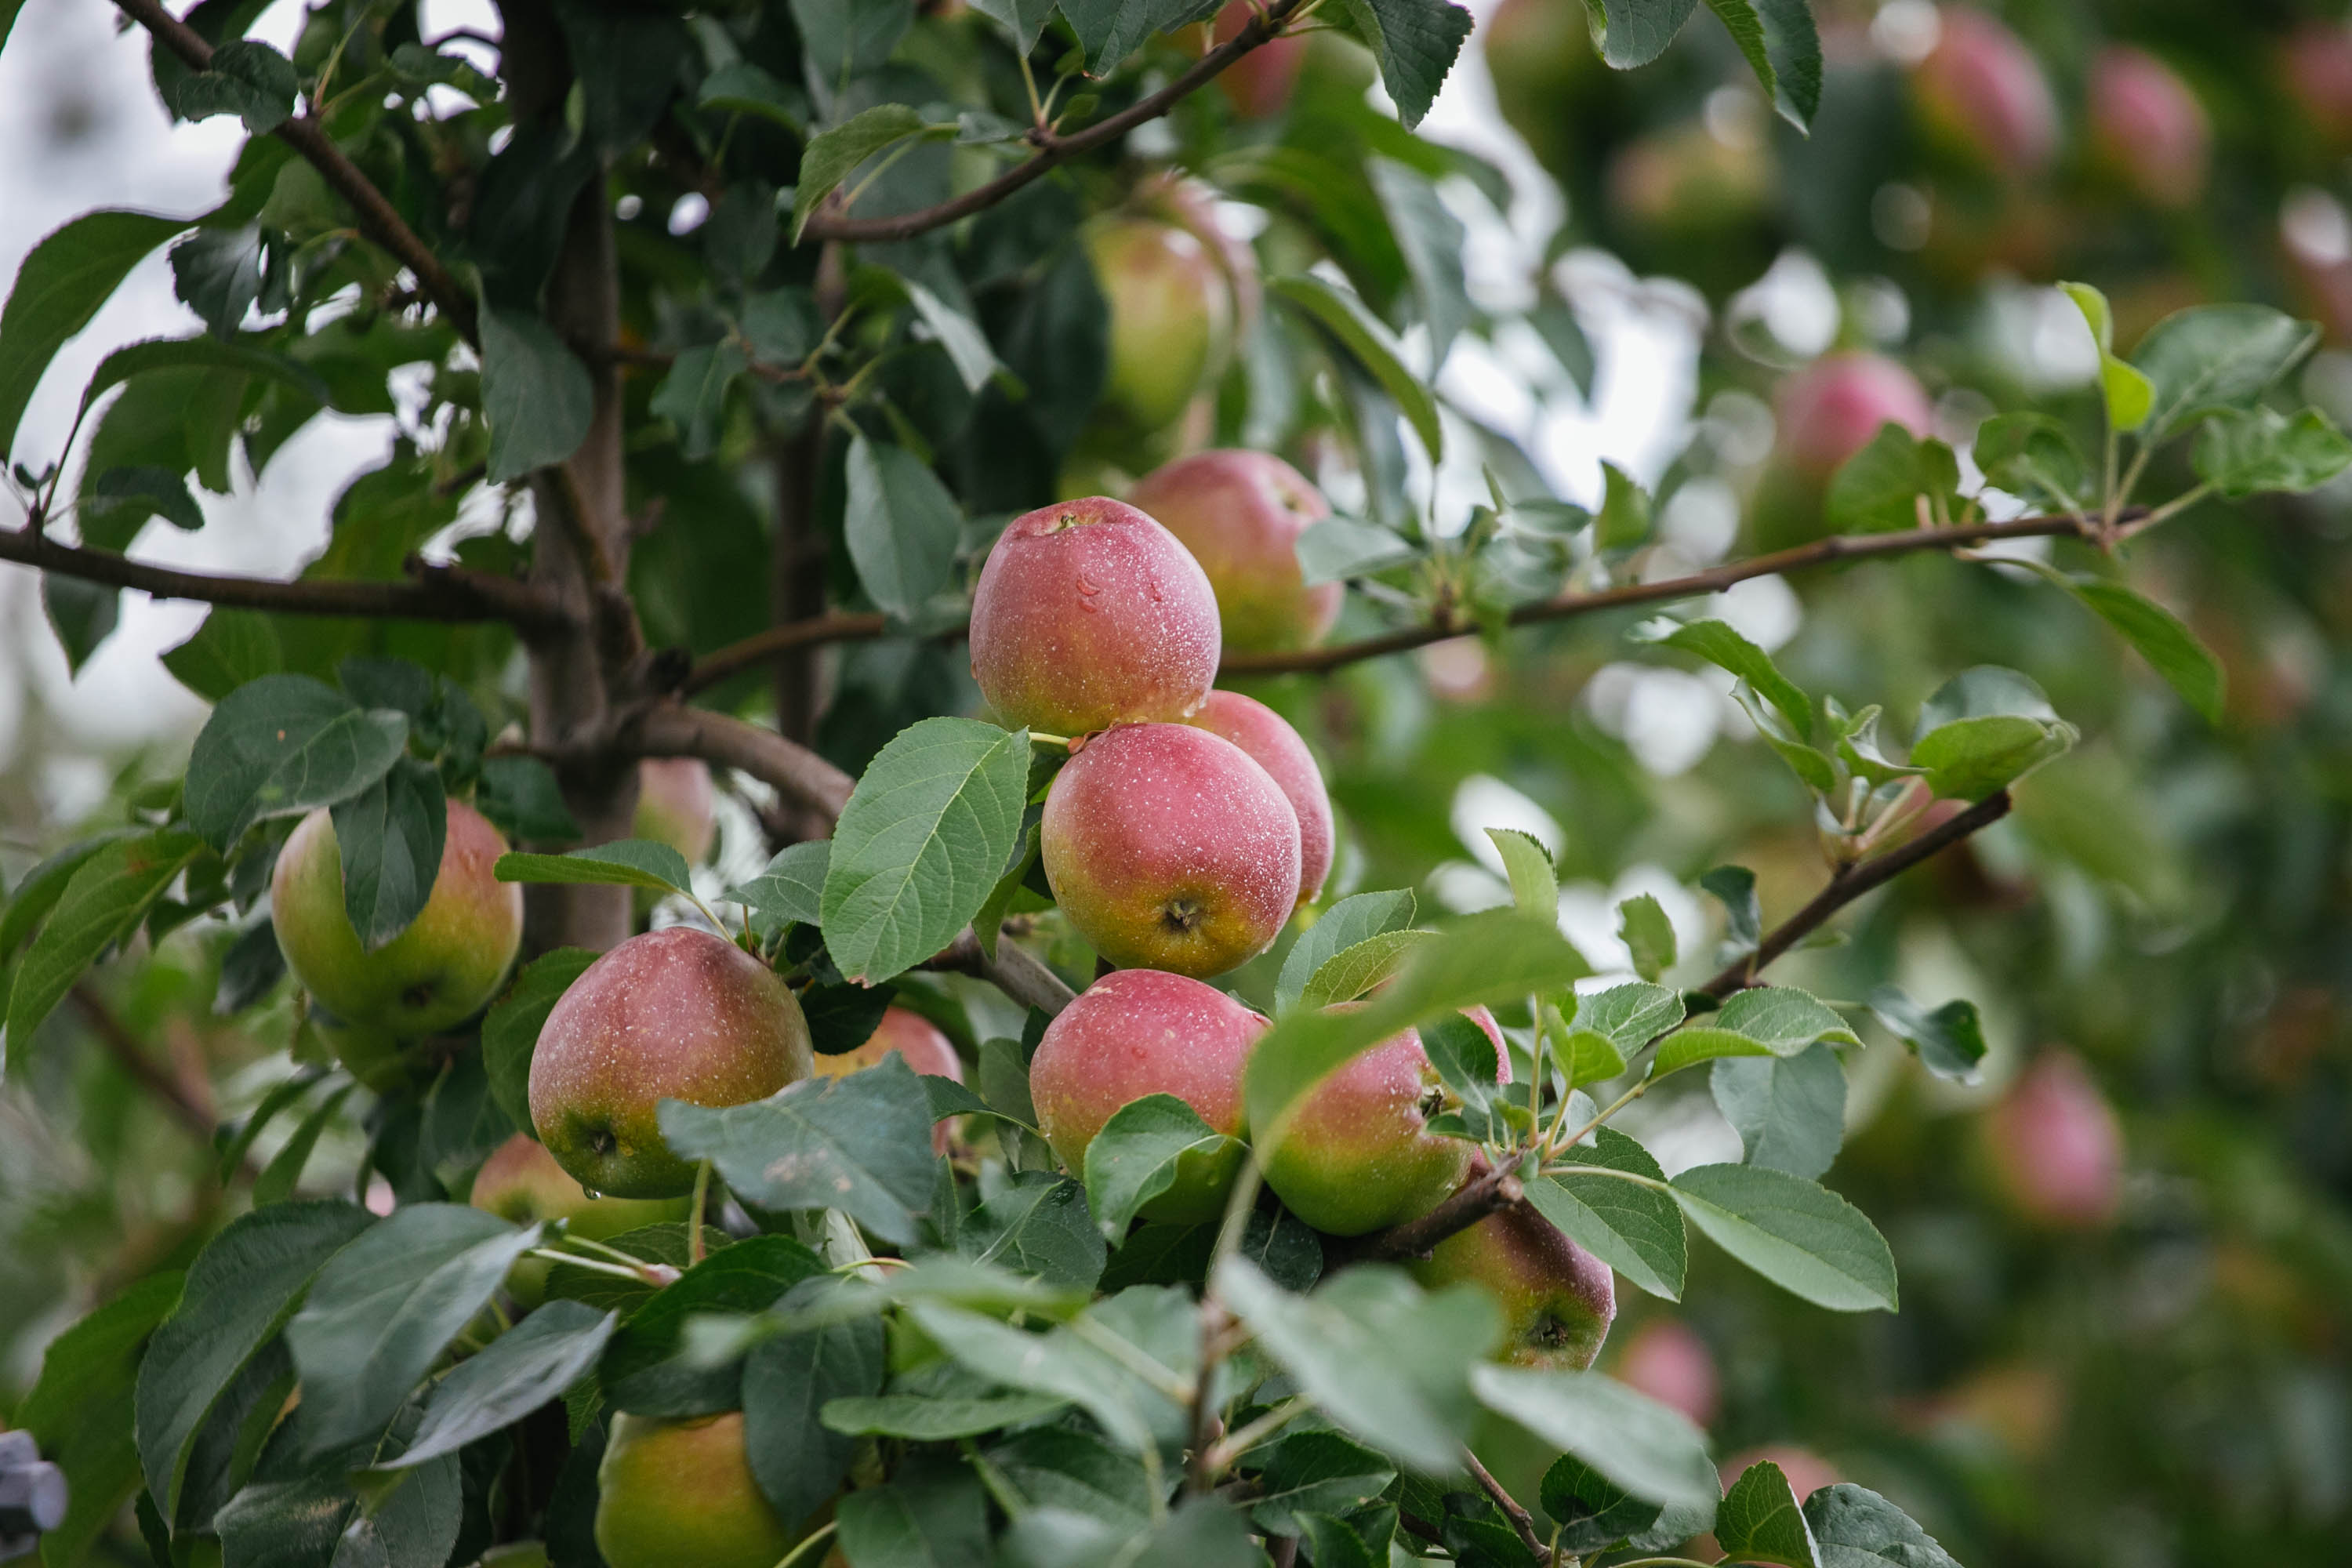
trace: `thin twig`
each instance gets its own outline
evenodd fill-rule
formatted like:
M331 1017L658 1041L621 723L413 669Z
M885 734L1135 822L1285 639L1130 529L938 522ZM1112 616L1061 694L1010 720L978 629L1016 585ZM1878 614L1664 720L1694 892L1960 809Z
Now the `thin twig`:
M1481 1487L1510 1520L1517 1532L1535 1560L1540 1563L1548 1558L1548 1551L1536 1531L1533 1517L1490 1473L1473 1451L1465 1447L1463 1452L1464 1461Z
M209 1146L218 1125L213 1112L190 1094L186 1088L149 1057L137 1038L95 992L79 984L68 993L73 1003L119 1068L182 1123L198 1141Z

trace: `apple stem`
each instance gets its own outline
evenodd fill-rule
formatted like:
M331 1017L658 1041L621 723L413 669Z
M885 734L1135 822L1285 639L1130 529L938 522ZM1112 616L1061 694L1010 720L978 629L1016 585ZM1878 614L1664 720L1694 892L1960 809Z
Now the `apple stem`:
M698 1165L689 1216L688 1248L689 1265L698 1265L706 1259L704 1224L712 1170L712 1161L706 1157Z
M646 1283L644 1268L630 1268L550 1247L534 1247L528 1250L525 1256L625 1279L635 1284Z
M775 1568L793 1568L806 1559L813 1548L822 1545L832 1538L837 1531L837 1521L830 1521L802 1541L777 1564Z

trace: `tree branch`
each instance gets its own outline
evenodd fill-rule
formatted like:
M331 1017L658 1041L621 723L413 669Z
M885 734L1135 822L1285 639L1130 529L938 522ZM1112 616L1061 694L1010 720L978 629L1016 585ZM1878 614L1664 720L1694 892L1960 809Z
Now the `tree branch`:
M406 564L413 581L282 580L192 573L140 563L120 553L66 544L26 528L0 531L0 559L66 576L170 598L278 613L449 622L506 621L530 632L562 625L562 613L548 596L523 581L411 559Z
M1481 1487L1507 1516L1533 1559L1539 1563L1548 1561L1550 1553L1536 1531L1533 1517L1528 1510L1513 1498L1466 1446L1462 1453L1465 1464Z
M1040 961L1011 941L999 940L995 959L989 959L982 950L973 932L968 929L924 966L929 969L971 974L991 983L1015 1003L1056 1016L1074 1000L1076 994Z
M680 689L683 695L693 695L774 658L823 645L877 639L888 632L887 618L879 613L830 612L820 616L776 626L714 652L696 664Z
M199 1103L173 1076L152 1060L139 1041L97 994L85 984L76 984L68 994L71 1000L118 1067L176 1119L199 1142L210 1147L217 1123L210 1108Z
M413 273L421 289L468 342L478 344L475 301L381 192L327 135L317 121L304 114L285 121L274 132L298 151L353 208L364 231ZM116 0L119 8L194 70L208 70L215 48L201 35L167 11L160 0Z
M646 757L690 756L740 770L764 782L794 805L822 814L828 821L840 816L856 782L824 759L771 731L724 714L665 702L643 713L625 728L621 742L636 755Z
M1167 113L1176 103L1215 78L1240 58L1276 37L1303 0L1276 0L1227 41L1209 52L1185 72L1125 110L1065 137L1040 128L1028 133L1039 153L999 176L953 200L903 215L859 220L824 206L812 216L800 241L889 242L910 238L991 207L1064 163L1121 138L1139 126Z

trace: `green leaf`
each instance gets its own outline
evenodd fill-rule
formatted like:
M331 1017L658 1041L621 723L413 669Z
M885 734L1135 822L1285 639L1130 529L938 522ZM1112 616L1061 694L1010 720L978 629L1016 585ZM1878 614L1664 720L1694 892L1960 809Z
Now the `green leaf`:
M2021 563L2074 595L2122 635L2186 701L2210 723L2220 723L2224 693L2224 671L2217 656L2168 610L2118 582L2063 573L2044 563L2030 561ZM1915 747L1914 762L1920 761Z
M2133 361L2153 389L2147 438L2160 441L2207 415L2247 405L2300 363L2320 342L2319 328L2266 307L2250 304L2197 306L2168 316L2141 339Z
M810 139L803 152L794 194L793 235L797 245L810 217L824 199L866 160L910 137L942 138L954 134L954 125L928 126L918 110L903 103L881 103Z
M304 1431L313 1456L379 1436L442 1352L495 1294L513 1262L540 1238L539 1226L518 1227L481 1210L452 1204L406 1205L355 1239L320 1269L301 1309L286 1326L287 1340L303 1384Z
M0 910L0 961L5 961L55 908L79 869L109 844L142 836L137 828L114 828L69 845L38 863L25 874L15 893Z
M1559 1546L1562 1551L1578 1555L1596 1555L1622 1540L1633 1550L1651 1550L1680 1542L1705 1529L1715 1505L1703 1510L1669 1509L1654 1501L1633 1496L1573 1455L1563 1455L1548 1469L1541 1484L1540 1505L1560 1529Z
M977 395L992 378L1011 376L1011 372L1001 363L982 328L971 317L910 279L900 279L920 320L947 353L967 392Z
M1662 973L1676 962L1677 947L1675 928L1654 895L1640 894L1620 904L1618 934L1627 946L1634 969L1645 981L1654 983Z
M1974 1083L1988 1049L1975 1003L1957 998L1931 1010L1923 1007L1896 986L1882 984L1867 999L1873 1014L1884 1026L1902 1040L1934 1075L1957 1082Z
M1612 462L1601 462L1604 483L1604 501L1596 520L1595 546L1605 551L1630 550L1648 539L1653 524L1652 498L1637 480Z
M2156 390L2147 376L2113 353L2113 316L2105 294L2090 284L2063 281L2059 286L2073 300L2084 316L2093 334L2099 357L2102 391L2110 425L2118 431L2137 429L2148 417ZM2155 434L2161 438L2161 426Z
M1629 1281L1662 1300L1680 1300L1686 1267L1687 1246L1685 1225L1673 1198L1663 1191L1664 1173L1645 1148L1627 1135L1605 1126L1595 1130L1593 1145L1576 1145L1563 1152L1559 1160L1570 1166L1632 1173L1655 1186L1605 1177L1590 1178L1572 1171L1541 1176L1528 1184L1528 1198L1552 1225Z
M1252 1518L1261 1528L1282 1534L1297 1533L1302 1513L1342 1515L1370 1504L1381 1496L1397 1478L1395 1468L1380 1453L1333 1431L1308 1430L1291 1432L1276 1444L1259 1473L1257 1495L1252 1504Z
M585 366L546 321L533 312L509 308L486 308L480 312L482 412L490 432L486 479L499 485L568 459L587 437L593 411L593 384Z
M261 613L215 606L194 635L161 656L161 662L187 689L215 704L241 685L284 669L283 655L274 622Z
M226 113L239 115L248 133L258 136L275 130L291 117L299 85L293 65L267 44L243 37L227 40L213 50L208 68L182 77L172 100L179 117L194 121Z
M1837 1483L1815 1491L1805 1502L1803 1514L1817 1543L1821 1568L1961 1568L1937 1542L1900 1510L1875 1492L1850 1483Z
M42 376L59 348L86 326L132 268L161 244L189 227L187 221L131 211L102 210L82 216L48 235L31 251L19 269L5 310L0 310L0 457L10 456L21 419Z
M1921 708L1915 731L1915 741L1945 725L1962 719L2004 715L2055 721L2058 716L2040 687L2021 673L1994 666L1976 666L1944 682Z
M1699 1431L1681 1414L1597 1373L1551 1372L1490 1364L1474 1368L1470 1381L1480 1404L1588 1465L1631 1495L1659 1503L1705 1512L1711 1522L1720 1487Z
M686 349L677 354L647 407L656 417L667 419L677 429L680 449L689 460L699 460L714 453L723 430L727 392L735 380L749 368L750 361L743 349L730 340Z
M1400 346L1385 325L1353 294L1315 277L1302 274L1274 278L1265 284L1268 293L1324 331L1363 368L1397 405L1414 430L1433 463L1443 458L1443 432L1432 392L1404 366ZM1360 18L1376 5L1399 8L1436 9L1459 16L1466 37L1469 14L1441 0L1345 0Z
M1103 1236L1115 1244L1126 1234L1139 1209L1174 1185L1181 1161L1238 1163L1243 1145L1210 1128L1190 1104L1171 1094L1147 1095L1118 1109L1089 1142L1083 1161L1087 1204Z
M1070 1402L1057 1395L1025 1393L980 1394L949 1397L892 1393L872 1397L838 1397L823 1407L820 1418L826 1429L849 1436L893 1436L924 1443L981 1436L1034 1421L1066 1406Z
M127 545L149 517L160 517L184 531L198 531L205 524L204 512L180 473L157 463L107 468L84 487L80 515L83 542L97 547ZM213 614L248 617L267 626L268 621L254 611L216 611ZM268 673L268 668L251 673Z
M980 1264L999 1266L1071 1289L1091 1289L1103 1274L1107 1259L1105 1238L1092 1220L1084 1188L1078 1182L1046 1171L1020 1171L963 1218L956 1244Z
M447 800L438 775L430 764L403 755L391 770L362 792L333 805L331 815L341 867L347 913L366 952L383 947L409 927L423 909L435 886L443 858Z
M1415 897L1408 889L1352 895L1335 903L1297 939L1285 959L1276 986L1276 1012L1286 1012L1296 1006L1308 982L1331 957L1372 937L1411 926L1416 911Z
M1859 1039L1838 1014L1803 992L1785 987L1755 987L1737 993L1704 1025L1685 1028L1669 1037L1660 1047L1652 1076L1660 1077L1698 1062L1726 1058L1796 1055L1818 1041L1859 1045Z
M1028 790L1030 741L1026 730L1010 733L977 721L932 717L902 731L867 765L836 826L821 904L827 950L845 978L872 983L892 978L946 947L983 905L1020 833Z
M1741 866L1727 865L1712 868L1698 879L1698 886L1723 904L1727 913L1726 942L1735 950L1750 951L1759 943L1762 930L1761 912L1754 871Z
M1939 797L1980 801L2070 749L2077 734L2071 724L2005 715L1989 715L1949 722L1922 736L1911 749L1911 763L1927 769L1929 787Z
M1748 1467L1727 1492L1718 1509L1715 1530L1719 1543L1729 1558L1745 1563L1780 1564L1784 1568L1822 1568L1813 1535L1788 1479L1775 1463L1764 1459Z
M915 1301L906 1310L914 1322L966 1370L1003 1385L1077 1404L1116 1443L1139 1453L1181 1445L1190 1411L1171 1399L1168 1387L1189 1380L1197 1363L1199 1337L1197 1310L1187 1293L1178 1288L1138 1286L1082 1313L1087 1329L1061 1325L1043 1333L1028 1332L944 1301Z
M42 1352L38 1379L12 1413L14 1425L31 1435L44 1457L58 1466L67 1481L67 1510L61 1522L41 1538L41 1560L47 1568L74 1568L140 1487L140 1466L132 1435L133 1391L142 1346L181 1298L184 1276L175 1269L137 1280L51 1341Z
M1432 179L1418 170L1377 155L1366 161L1366 171L1405 262L1430 342L1430 365L1442 368L1451 344L1473 317L1461 260L1466 235L1460 222L1444 204Z
M1696 8L1696 0L1588 0L1587 12L1594 41L1607 64L1622 70L1650 64L1664 51Z
M42 574L41 594L44 610L67 660L69 673L78 673L95 651L115 631L120 620L121 589L53 574Z
M1088 74L1104 76L1156 34L1189 20L1198 20L1209 14L1201 0L1063 0L1060 10L1085 53Z
M1823 69L1821 42L1807 0L1707 0L1710 7L1725 25L1779 113L1800 131L1808 132L1820 103Z
M1066 1510L1110 1522L1129 1532L1143 1531L1150 1521L1154 1499L1148 1471L1132 1457L1088 1434L1066 1427L1042 1426L1016 1432L986 1450L986 1459L1030 1507Z
M1685 1171L1671 1184L1673 1194L1691 1222L1735 1258L1781 1288L1814 1304L1835 1310L1896 1310L1895 1263L1884 1239L1862 1213L1834 1193L1785 1173L1750 1165L1715 1164Z
M409 729L406 716L388 710L363 710L322 683L306 676L276 673L240 686L216 705L195 741L189 762L183 802L189 826L216 850L226 855L248 827L261 819L326 806L357 795L381 779L404 752Z
M849 552L868 596L888 615L905 620L948 584L963 521L956 501L928 464L902 447L870 443L861 435L852 437L846 461L846 495L844 529Z
M1974 459L1990 483L2020 497L2067 513L2082 509L2095 493L2090 465L2066 427L2047 415L2028 412L1997 415L1979 425L1973 449Z
M475 783L475 806L512 841L565 842L578 840L583 834L565 804L554 772L540 758L525 756L494 756L484 758Z
M1628 983L1579 996L1573 1021L1577 1031L1597 1033L1610 1041L1621 1054L1629 1057L1662 1034L1682 1022L1686 1013L1679 993L1648 983Z
M2352 464L2352 442L2321 410L2306 407L2292 417L2264 406L2250 410L2225 410L2212 416L2200 432L2192 460L2198 476L2229 500L2263 492L2306 493L2337 476Z
M1959 473L1952 448L1935 437L1920 438L1900 425L1890 422L1882 426L1873 440L1838 468L1826 497L1826 512L1832 528L1841 532L1899 531L1921 526L1920 498L1927 498L1930 520L1948 517L1957 508Z
M1462 1013L1438 1015L1421 1027L1420 1034L1425 1055L1459 1107L1449 1115L1433 1119L1431 1125L1461 1132L1480 1142L1507 1142L1511 1137L1507 1086L1500 1081L1496 1047L1480 1025ZM1510 1107L1525 1118L1525 1106Z
M798 136L804 133L805 97L782 83L762 68L745 60L737 60L711 71L703 80L697 100L698 107L757 114Z
M1444 0L1344 0L1349 17L1379 61L1383 86L1397 107L1402 123L1410 130L1424 118L1475 24L1469 12Z
M1559 889L1557 873L1550 852L1533 835L1514 829L1490 827L1485 830L1504 863L1515 907L1534 918L1559 919Z
M600 1362L599 1377L607 1398L624 1411L663 1416L686 1416L734 1408L739 1405L742 1368L736 1357L713 1364L709 1358L688 1352L688 1331L697 1320L720 1314L746 1315L773 1308L804 1282L824 1276L824 1261L807 1247L787 1236L763 1235L727 1245L693 1266L631 1313L611 1340Z
M831 852L830 840L814 840L791 846L776 854L759 876L743 884L728 889L724 897L750 908L758 917L779 925L819 923L822 890Z
M328 387L316 373L293 360L241 342L224 342L209 335L192 338L145 340L117 349L100 363L82 395L80 408L84 416L107 391L142 373L192 368L235 371L275 380L310 400L323 405L331 399Z
M1221 1300L1258 1334L1258 1348L1290 1374L1299 1388L1341 1429L1412 1468L1438 1477L1460 1473L1462 1446L1475 1414L1465 1378L1503 1335L1499 1309L1483 1289L1463 1283L1425 1295L1399 1269L1368 1265L1343 1271L1304 1297L1281 1290L1246 1259L1229 1258L1220 1265L1213 1283Z
M772 1211L839 1208L883 1240L900 1247L917 1240L916 1216L930 1206L934 1175L929 1101L918 1075L895 1053L880 1064L840 1079L818 1078L793 1084L767 1100L718 1110L667 1100L657 1107L661 1132L673 1150L687 1160L711 1159L719 1173L744 1203Z
M1025 56L1034 51L1044 28L1056 8L1055 0L974 0L972 8L1005 28L1018 50Z
M691 873L682 855L671 846L648 839L628 839L554 855L507 853L495 861L493 872L499 881L551 884L625 886L683 895L691 892Z
M165 1519L177 1519L180 1489L192 1446L224 1393L267 1342L272 1340L326 1262L371 1225L373 1217L353 1203L311 1201L279 1204L239 1216L212 1239L191 1269L178 1306L154 1336L140 1366L135 1398L137 1440L147 1485Z
M1394 976L1417 949L1438 939L1437 933L1414 928L1381 933L1334 955L1318 970L1298 998L1297 1006L1309 1010L1354 1000Z
M824 1326L764 1341L751 1350L743 1367L741 1385L746 1455L760 1488L789 1528L798 1529L840 1489L856 1452L853 1440L823 1426L818 1415L834 1400L872 1397L882 1391L886 1370L886 1337L879 1318Z
M1630 635L1636 641L1664 645L1696 655L1746 682L1778 711L1795 742L1809 741L1814 724L1813 701L1801 689L1780 673L1766 653L1727 623L1712 619L1679 623L1662 617L1637 626Z
M531 960L521 968L505 993L488 1013L481 1029L481 1049L492 1097L517 1128L531 1127L528 1094L530 1067L539 1035L557 1001L600 954L582 948L559 948Z
M978 1477L958 1460L918 1458L902 1463L887 1484L853 1490L841 1499L836 1514L841 1552L857 1568L948 1568L987 1562L990 1547L985 1498Z
M129 939L163 890L203 849L202 842L184 831L163 829L105 843L73 870L51 911L16 969L6 1005L7 1050L11 1069L20 1068L37 1029L88 968L110 948Z
M1311 586L1364 577L1418 558L1416 547L1391 530L1375 524L1340 517L1326 517L1307 526L1295 544L1304 585Z
M384 1468L408 1469L503 1428L559 1396L593 1369L617 1323L618 1313L596 1310L575 1300L548 1300L479 1353L458 1363L425 1398L421 1420L407 1447Z
M301 1120L292 1133L259 1173L253 1184L253 1202L257 1207L285 1201L293 1195L302 1173L325 1130L357 1085L347 1081L336 1088Z
M1843 1141L1847 1081L1835 1050L1825 1043L1813 1045L1791 1057L1717 1059L1712 1069L1710 1086L1716 1104L1742 1140L1747 1164L1774 1168L1808 1180L1819 1177L1832 1166Z

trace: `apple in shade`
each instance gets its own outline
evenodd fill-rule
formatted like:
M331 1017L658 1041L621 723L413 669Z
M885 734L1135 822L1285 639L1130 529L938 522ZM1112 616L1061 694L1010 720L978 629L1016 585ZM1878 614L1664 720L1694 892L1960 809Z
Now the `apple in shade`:
M2049 1052L2032 1064L1984 1117L1983 1134L2000 1187L2012 1206L2027 1219L2055 1229L2094 1229L2113 1221L2120 1202L2124 1156L2121 1128L2115 1112L2078 1058L2067 1052Z
M1906 366L1874 353L1844 352L1823 356L1790 375L1781 384L1775 402L1781 448L1794 468L1811 479L1824 481L1892 422L1923 438L1933 431L1933 407L1923 386Z
M542 1145L527 1133L518 1132L493 1152L478 1172L470 1192L470 1205L517 1224L565 1220L569 1234L598 1241L646 1226L686 1219L687 1200L680 1198L652 1200L591 1197ZM508 1277L509 1289L526 1308L541 1300L548 1265L541 1259L526 1258L514 1265Z
M1068 1170L1083 1175L1087 1149L1115 1112L1132 1101L1155 1094L1170 1094L1190 1105L1213 1131L1238 1139L1244 1135L1243 1072L1248 1053L1269 1022L1223 992L1182 975L1147 969L1125 969L1099 977L1047 1026L1030 1066L1031 1090L1043 1132ZM1172 1187L1142 1207L1144 1218L1197 1224L1217 1216L1238 1168L1240 1150L1234 1147L1220 1157L1183 1155Z
M677 850L691 865L699 864L709 857L716 838L715 792L709 767L696 758L649 758L640 762L637 802L631 836L665 844Z
M1288 463L1272 454L1222 448L1182 457L1156 469L1129 490L1127 500L1168 528L1189 549L1210 580L1217 601L1225 648L1239 652L1308 647L1323 639L1339 616L1345 586L1336 582L1306 586L1297 552L1298 539L1307 527L1329 515L1329 505L1319 490Z
M2016 34L1992 16L1970 6L1947 5L1940 8L1940 35L1935 47L1913 70L1915 105L1927 132L1948 150L1991 173L2014 180L2040 174L2057 154L2061 133L2058 105L2041 64Z
M593 1538L608 1568L773 1568L795 1544L797 1535L760 1490L749 1463L740 1411L676 1419L622 1413L613 1418L599 1470Z
M1276 117L1286 108L1310 41L1304 36L1281 36L1267 40L1233 62L1218 77L1218 85L1241 116L1257 121ZM1221 45L1234 37L1256 13L1247 0L1231 0L1214 18L1213 43Z
M1297 1217L1320 1232L1354 1237L1403 1223L1428 1212L1461 1184L1470 1170L1475 1147L1469 1142L1430 1133L1425 1123L1444 1105L1440 1079L1416 1030L1407 1029L1350 1059L1307 1091L1273 1152L1259 1150L1267 1184ZM1509 1058L1499 1032L1483 1007L1467 1011L1496 1045L1498 1082L1510 1081Z
M1503 1307L1508 1331L1499 1359L1519 1365L1552 1371L1589 1369L1599 1353L1615 1315L1614 1279L1610 1268L1577 1246L1523 1199L1442 1240L1427 1257L1409 1264L1409 1270L1430 1289L1465 1280L1486 1289ZM1483 1155L1473 1154L1470 1173L1473 1177L1487 1168Z
M500 834L470 805L448 801L442 860L424 909L405 930L373 952L365 950L346 911L341 858L330 810L320 808L302 819L279 852L271 883L271 921L290 972L315 1002L360 1036L406 1041L449 1028L473 1015L493 998L520 944L522 923L522 888L496 880L492 868L508 847Z
M2352 142L2352 28L2340 19L2332 21L2312 20L2298 26L2278 44L2276 57L2280 82L2318 139L2327 146L2340 148Z
M1270 946L1295 909L1300 889L1301 839L1297 815L1276 781L1242 749L1219 736L1186 724L1118 725L1089 740L1056 775L1046 795L1041 825L1041 858L1054 898L1073 928L1115 966L1160 969L1200 980L1234 968Z
M543 1026L530 1066L529 1098L533 1127L560 1164L591 1194L634 1198L660 1198L690 1193L697 1167L670 1150L659 1130L656 1107L665 1099L719 1108L761 1100L812 1074L814 1055L807 1026L795 999L774 973L735 945L707 931L679 925L630 938L594 962L561 997Z
M2158 205L2175 207L2192 204L2204 189L2211 149L2210 123L2202 106L2181 78L2156 57L2129 46L2111 46L2099 52L2091 68L2089 114L2092 148L2102 164L2119 173L2141 196Z
M887 1057L896 1053L918 1074L944 1077L961 1084L964 1079L962 1062L950 1039L928 1019L906 1007L888 1006L874 1033L861 1045L846 1052L815 1054L813 1068L817 1075L836 1079L879 1064ZM935 1151L944 1153L950 1142L948 1120L936 1125L933 1137Z
M1121 721L1181 721L1197 710L1213 685L1220 656L1220 622L1213 588L1199 564L1175 536L1142 510L1097 496L1058 503L1016 517L992 546L976 585L970 627L971 672L984 698L1003 721L1073 738Z
M1222 369L1234 335L1234 311L1231 286L1216 255L1199 237L1179 226L1143 216L1117 215L1097 220L1087 229L1086 243L1108 313L1109 336L1108 374L1097 405L1097 417L1129 437L1150 435L1174 423Z
M1669 1318L1654 1318L1643 1323L1615 1354L1614 1374L1619 1380L1653 1399L1676 1409L1702 1428L1712 1425L1720 1406L1719 1378L1715 1360L1705 1341L1683 1321Z
M1332 807L1318 764L1297 731L1269 707L1241 693L1214 689L1188 722L1233 742L1257 763L1280 789L1297 816L1300 840L1300 878L1297 902L1307 905L1318 896L1329 871L1334 853L1335 829Z

